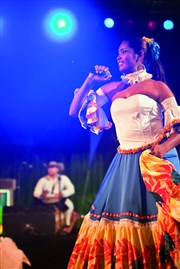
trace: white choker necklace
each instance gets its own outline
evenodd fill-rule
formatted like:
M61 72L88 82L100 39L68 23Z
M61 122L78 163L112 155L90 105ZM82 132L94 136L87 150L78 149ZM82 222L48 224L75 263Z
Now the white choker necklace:
M146 69L142 69L144 70L135 71L137 72L130 73L126 75L122 75L121 78L124 83L127 84L133 85L134 84L139 83L145 80L150 79L152 78L152 74L146 72Z

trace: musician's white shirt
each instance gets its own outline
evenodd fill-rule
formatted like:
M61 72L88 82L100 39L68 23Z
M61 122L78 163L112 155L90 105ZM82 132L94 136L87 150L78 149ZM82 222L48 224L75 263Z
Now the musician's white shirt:
M41 198L43 192L44 192L48 193L44 196L47 197L52 197L56 194L57 194L61 193L64 198L68 197L74 194L75 193L75 189L74 186L69 178L65 175L57 175L57 177L53 179L49 179L48 174L47 176L40 178L37 183L34 190L33 195L33 196L37 198ZM59 179L60 176L60 181Z

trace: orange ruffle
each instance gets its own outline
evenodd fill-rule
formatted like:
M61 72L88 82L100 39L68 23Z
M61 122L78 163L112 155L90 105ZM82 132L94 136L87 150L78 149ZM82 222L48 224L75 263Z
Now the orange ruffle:
M174 265L175 266L171 268L180 268L180 177L175 168L173 164L163 159L161 159L155 156L151 155L149 150L145 150L141 155L140 160L140 167L142 176L145 184L148 191L152 193L157 202L158 210L157 235L157 239L158 247L161 251L163 245L169 260L171 260Z
M113 269L111 268L120 269L131 269L138 268L137 265L141 266L141 268L147 269L158 268L158 257L156 253L156 246L154 242L156 237L156 228L157 230L156 222L152 222L148 224L141 224L127 220L120 221L116 222L105 219L101 219L101 221L93 221L89 219L89 215L87 215L82 225L72 254L69 262L68 269Z

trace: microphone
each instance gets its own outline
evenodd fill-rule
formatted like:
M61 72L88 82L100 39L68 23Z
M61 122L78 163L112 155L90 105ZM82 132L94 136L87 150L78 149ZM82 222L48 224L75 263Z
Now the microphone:
M110 71L109 70L105 70L101 72L97 72L94 67L90 66L86 66L80 63L79 63L74 59L72 59L71 63L73 66L74 67L78 69L81 69L86 70L90 73L97 74L97 75L105 78L109 76L112 76Z
M104 69L104 71L100 73L96 71L95 72L96 74L100 76L105 78L109 76L112 76L110 71L108 70L105 71ZM93 71L92 73L94 73Z

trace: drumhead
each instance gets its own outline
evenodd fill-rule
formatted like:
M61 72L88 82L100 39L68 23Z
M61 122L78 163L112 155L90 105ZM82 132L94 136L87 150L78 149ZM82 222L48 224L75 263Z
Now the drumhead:
M45 197L47 198L43 198L42 201L43 203L47 204L51 204L58 203L59 202L59 198L55 197Z

